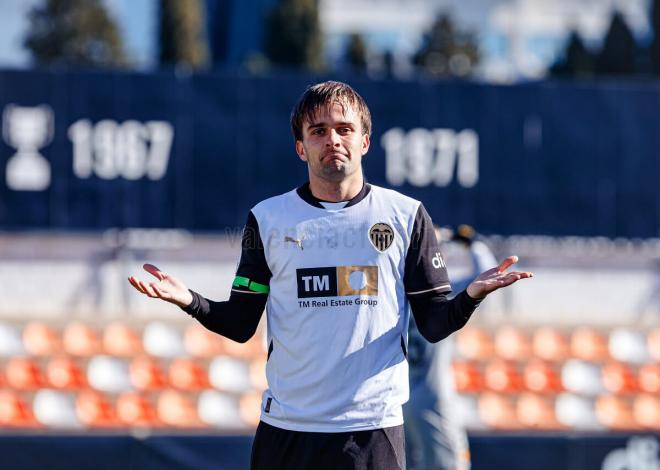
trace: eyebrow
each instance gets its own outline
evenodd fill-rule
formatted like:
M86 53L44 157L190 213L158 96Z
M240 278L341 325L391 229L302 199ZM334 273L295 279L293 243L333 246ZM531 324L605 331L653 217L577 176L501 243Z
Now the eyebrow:
M308 126L308 130L309 129L324 127L328 127L328 124L325 122L319 122L317 123L313 123ZM340 122L336 124L336 126L353 127L354 127L354 124L350 122Z

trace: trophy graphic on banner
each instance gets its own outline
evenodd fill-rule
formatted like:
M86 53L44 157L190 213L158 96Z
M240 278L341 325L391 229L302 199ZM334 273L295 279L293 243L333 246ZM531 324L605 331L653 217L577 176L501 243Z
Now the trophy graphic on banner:
M8 159L5 176L7 185L9 189L20 191L39 191L47 189L50 185L51 173L49 162L38 151L49 144L53 137L53 111L49 106L43 105L32 107L24 107L10 104L5 107L3 114L3 137L5 142L16 149L16 153Z

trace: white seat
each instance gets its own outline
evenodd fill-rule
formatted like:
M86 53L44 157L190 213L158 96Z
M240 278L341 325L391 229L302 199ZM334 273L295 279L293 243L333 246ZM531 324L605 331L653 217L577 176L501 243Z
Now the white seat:
M561 378L564 388L569 391L580 394L590 396L596 396L604 392L604 386L602 382L601 369L597 364L577 359L572 359L565 362L561 371Z
M155 321L148 324L143 331L143 345L145 350L151 355L162 358L173 358L187 356L184 343L183 332L174 326L161 321Z
M25 355L25 351L22 340L22 336L19 328L2 322L0 325L0 356L6 357L15 356L20 356Z
M563 393L558 396L555 402L555 413L558 421L564 425L579 430L599 430L603 428L596 416L593 399L576 395L569 393Z
M87 367L87 376L89 384L97 390L112 393L117 393L134 390L130 379L129 366L127 360L109 356L96 356L89 360Z
M209 366L209 380L212 386L220 390L239 394L247 391L253 388L250 373L249 363L243 360L226 356L219 356L212 360Z
M625 328L618 328L611 331L609 337L608 348L611 356L619 361L634 364L644 364L650 360L646 345L646 337L642 332L632 330Z
M247 427L242 418L240 413L238 397L212 390L206 390L199 394L197 408L199 417L205 423L214 427L226 429L243 429Z
M35 418L41 423L48 427L66 429L78 429L84 427L77 416L75 408L75 399L73 394L53 390L43 389L36 392L33 401L33 410Z

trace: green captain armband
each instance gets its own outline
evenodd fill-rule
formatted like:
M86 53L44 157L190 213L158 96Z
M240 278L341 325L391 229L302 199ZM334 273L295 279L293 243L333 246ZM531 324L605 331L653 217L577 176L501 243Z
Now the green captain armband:
M254 292L261 293L268 293L270 289L268 285L261 284L251 281L247 277L236 276L232 284L232 287L245 287Z

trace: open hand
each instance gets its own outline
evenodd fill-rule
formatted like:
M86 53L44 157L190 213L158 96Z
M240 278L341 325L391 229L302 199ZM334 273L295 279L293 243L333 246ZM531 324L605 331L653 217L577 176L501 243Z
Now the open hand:
M504 272L512 265L518 261L518 256L510 256L501 262L499 266L489 269L478 276L467 288L467 292L469 296L475 299L481 299L490 293L496 290L510 285L521 279L534 277L532 272Z
M192 301L192 295L184 283L176 278L161 271L156 266L149 264L143 264L144 270L148 272L158 279L158 281L146 283L137 279L132 275L127 279L134 288L143 294L153 298L158 298L182 307L188 306Z

